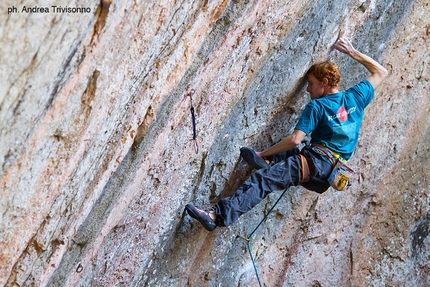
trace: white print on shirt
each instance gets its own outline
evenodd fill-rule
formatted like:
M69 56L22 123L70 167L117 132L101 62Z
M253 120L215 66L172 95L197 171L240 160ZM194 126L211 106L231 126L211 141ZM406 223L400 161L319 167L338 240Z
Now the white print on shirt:
M356 111L356 106L353 107L347 110L345 110L343 106L339 108L336 114L327 116L329 121L336 119L337 118L338 118L343 122L344 122L348 119L348 115Z

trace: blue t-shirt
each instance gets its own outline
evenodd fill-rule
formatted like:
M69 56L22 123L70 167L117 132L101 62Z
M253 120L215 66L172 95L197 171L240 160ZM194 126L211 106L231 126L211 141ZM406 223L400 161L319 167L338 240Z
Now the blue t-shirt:
M347 160L350 158L357 144L359 136L360 129L365 107L370 103L374 96L374 90L372 85L366 80L363 81L344 92L339 92L334 94L330 94L317 99L312 100L306 107L295 129L300 130L308 135L312 132L311 139L311 143L322 144L341 155L341 157Z

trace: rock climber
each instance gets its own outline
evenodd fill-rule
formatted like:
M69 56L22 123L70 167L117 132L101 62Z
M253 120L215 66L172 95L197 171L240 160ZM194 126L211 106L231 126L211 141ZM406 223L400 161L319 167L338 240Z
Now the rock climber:
M360 52L354 48L350 41L343 37L338 37L333 48L349 56L360 63L372 74L364 80L344 92L338 91L341 78L341 74L337 65L330 61L315 64L310 67L306 74L307 78L307 86L306 90L310 96L311 100L304 110L292 134L263 151L258 152L246 147L241 148L241 157L256 170L231 197L223 198L214 206L206 210L201 210L191 204L186 204L186 209L189 215L199 221L208 231L212 231L218 226L228 226L235 222L243 214L247 212L264 199L271 192L299 185L318 193L324 193L329 187L328 178L333 169L335 160L341 160L345 162L349 160L358 142L359 133L365 107L370 103L374 96L374 91L388 75L388 71L372 58ZM310 144L299 150L298 146L307 135L311 136Z

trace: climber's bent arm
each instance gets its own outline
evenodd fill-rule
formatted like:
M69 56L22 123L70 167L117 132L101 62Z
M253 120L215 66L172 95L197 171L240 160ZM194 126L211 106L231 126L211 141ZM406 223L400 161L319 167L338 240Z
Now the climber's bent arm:
M388 71L381 65L369 56L365 55L354 48L348 40L344 38L339 38L334 45L334 48L341 52L346 54L364 66L372 74L367 79L372 85L375 90L388 75Z
M303 131L299 130L294 130L294 132L290 135L286 137L276 144L267 149L260 153L258 154L262 157L270 156L273 155L288 151L289 150L295 147L300 144L303 139L306 135Z

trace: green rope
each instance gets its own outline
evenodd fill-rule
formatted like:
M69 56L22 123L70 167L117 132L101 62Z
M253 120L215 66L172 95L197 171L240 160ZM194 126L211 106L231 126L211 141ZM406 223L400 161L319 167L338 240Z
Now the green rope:
M285 189L281 195L269 211L265 216L250 234L246 239L246 237L242 237L243 239L247 241L247 247L253 264L257 279L260 287L262 287L262 286L258 271L252 252L250 242L251 244L251 238L253 235L263 222L265 222L267 218L273 210L285 193L286 193L287 189Z

